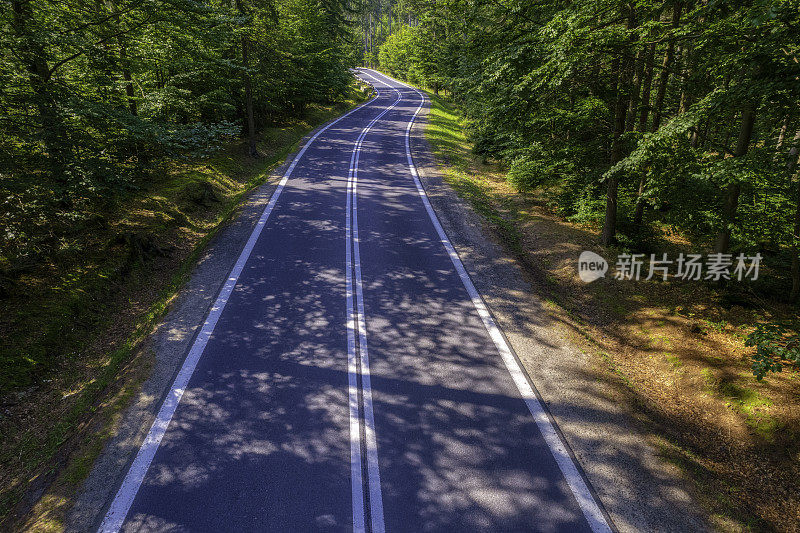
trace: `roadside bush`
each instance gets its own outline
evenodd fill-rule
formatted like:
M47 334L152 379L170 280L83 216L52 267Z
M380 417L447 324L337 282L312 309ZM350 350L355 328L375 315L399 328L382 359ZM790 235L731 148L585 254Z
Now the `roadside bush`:
M507 176L507 180L517 189L521 191L527 191L535 188L543 184L552 173L552 168L547 165L542 161L538 160L534 160L524 157L517 157L511 164Z
M568 207L573 213L566 218L571 222L595 226L600 224L602 220L605 206L605 201L602 197L598 197L591 192L591 188L586 188L577 198L574 204Z
M790 324L776 323L758 324L753 332L749 333L745 345L751 347L755 347L756 351L752 356L752 369L756 379L761 380L767 374L771 372L781 372L784 366L791 365L800 370L800 323L795 322Z

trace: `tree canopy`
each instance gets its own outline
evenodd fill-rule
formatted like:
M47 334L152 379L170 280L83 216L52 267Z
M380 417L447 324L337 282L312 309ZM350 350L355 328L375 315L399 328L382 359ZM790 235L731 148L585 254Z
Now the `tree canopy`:
M343 0L210 0L108 0L96 1L3 0L0 15L0 132L0 274L17 263L52 254L59 246L59 236L76 218L90 216L94 207L136 187L144 180L156 178L168 159L207 154L226 139L243 133L250 138L250 155L255 155L255 133L261 126L302 114L308 103L326 103L339 98L351 80L346 68L354 61L352 11Z
M476 152L510 166L509 179L522 190L545 186L557 189L554 205L565 217L602 226L601 242L643 248L656 226L666 224L688 236L695 246L722 253L762 251L777 271L792 271L792 282L777 290L793 299L800 297L800 181L797 174L800 137L800 4L795 0L674 1L670 0L605 1L449 0L433 2L411 1L375 10L383 14L376 56L365 46L365 59L395 75L437 91L444 90L463 108Z

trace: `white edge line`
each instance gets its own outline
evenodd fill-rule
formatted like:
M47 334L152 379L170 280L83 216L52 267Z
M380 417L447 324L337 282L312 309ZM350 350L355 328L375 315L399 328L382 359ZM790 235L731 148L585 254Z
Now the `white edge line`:
M602 532L612 532L611 528L555 428L505 339L472 281L455 249L444 231L420 181L410 148L410 132L417 115L424 105L426 97L412 86L398 82L414 91L422 100L407 126L405 138L406 154L410 171L427 212L445 248L483 323L500 354L503 361L543 436L592 530L597 533Z
M357 217L357 183L358 167L363 140L375 123L398 104L402 96L400 92L395 90L398 96L397 100L372 120L361 132L353 151L348 179L347 211L346 218L346 256L348 348L348 371L350 386L351 424L351 458L357 450L360 454L360 421L357 410L357 388L351 385L356 382L359 361L361 370L367 469L370 503L371 533L384 533L385 529L379 471L374 415L372 401L366 328L364 313ZM355 324L358 323L360 360L355 358ZM357 304L357 312L353 304L353 271L355 271L355 285ZM357 490L362 491L362 483L360 476L360 455L358 459L359 477ZM352 476L352 487L355 503L356 479ZM355 402L356 408L355 419L352 406ZM355 466L351 462L351 471L355 471ZM351 241L353 245L353 253L351 253Z
M373 98L324 126L312 136L295 157L281 179L220 291L210 311L168 393L164 400L152 425L122 483L98 530L99 533L116 533L121 529L130 508L191 377L245 265L281 193L298 162L317 137L329 128L363 107L373 102Z

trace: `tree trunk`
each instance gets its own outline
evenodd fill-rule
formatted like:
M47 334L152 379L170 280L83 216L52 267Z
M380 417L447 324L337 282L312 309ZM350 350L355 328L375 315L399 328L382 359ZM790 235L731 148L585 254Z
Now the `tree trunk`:
M369 67L368 59L369 57L369 46L368 41L369 35L368 37L369 30L367 24L364 24L364 40L363 38L364 46L364 66Z
M679 108L679 114L685 113L692 104L691 94L689 90L689 80L691 76L691 56L692 50L691 45L687 45L681 47L681 94Z
M796 169L800 161L800 156L797 155L800 150L800 129L798 129L794 135L789 153L789 159L786 165L787 173L787 189L791 190L793 186L793 180ZM798 187L800 187L799 183Z
M777 159L778 155L784 144L785 136L788 126L790 118L788 113L784 118L779 134L777 141L775 150L776 152L775 158Z
M645 186L646 184L644 176L642 176L639 182L637 194L637 202L636 202L633 220L633 224L636 228L640 227L643 221L644 207L644 201L642 197L644 192Z
M693 103L694 100L692 96L690 84L692 75L691 60L693 49L692 44L688 44L682 48L681 61L682 65L681 88L681 95L679 109L680 114L686 113ZM691 146L694 148L698 147L700 135L700 123L691 127L689 135Z
M800 296L800 250L797 248L800 241L800 180L798 178L796 200L796 206L794 220L793 242L791 247L792 255L791 271L792 281L792 286L789 299L792 302L797 301Z
M655 52L655 43L651 43L648 48L643 69L643 83L640 104L640 110L637 128L637 131L642 132L646 131L650 105L650 97L653 75L653 68ZM633 221L634 226L638 227L642 225L644 209L644 202L642 198L646 184L644 175L642 175L639 181Z
M650 107L650 97L653 74L653 67L655 51L655 43L650 43L645 61L643 86L641 98L641 106L638 124L637 131L644 132L646 128Z
M721 133L726 131L734 116L734 112L730 112L721 120L718 119L714 120L714 126L708 138L712 144L715 139L719 138ZM730 83L730 73L724 77L723 88L727 91ZM723 143L727 148L727 142ZM711 120L711 116L709 116L709 121Z
M126 48L121 38L118 41L120 49L120 56L122 64L122 70L123 78L126 83L125 88L126 96L128 101L129 109L132 115L136 116L138 114L137 106L130 68L130 63L127 54Z
M654 113L653 122L651 130L653 132L657 131L661 123L663 111L663 104L666 93L674 52L674 43L669 40L662 65L662 70L659 76L658 87L654 104ZM678 3L673 7L672 27L677 28L679 24L682 8L682 4Z
M728 253L730 246L731 227L734 222L738 204L738 200L741 190L740 184L736 183L732 183L727 186L725 194L725 199L723 209L723 228L718 232L714 248L714 253Z
M787 169L790 176L790 180L793 172L798 163L798 153L800 150L800 129L798 129L793 138L793 143L789 153L789 160L787 164Z
M691 66L692 47L690 43L681 48L681 92L679 108L679 114L685 114L691 106L693 102L690 85L690 80L692 75ZM690 128L689 137L692 148L698 145L700 128L698 123Z
M637 53L635 61L635 68L633 84L633 89L630 96L627 113L625 131L633 131L635 125L636 113L643 82L642 78L643 74L646 50L642 47Z
M244 70L243 75L243 81L245 92L245 111L247 124L248 142L248 152L249 156L254 157L258 156L256 141L256 131L253 105L252 82L249 67L249 40L246 35L242 35L241 40L242 58L242 62ZM235 5L240 14L244 15L245 13L241 0L236 0Z
M252 157L258 157L256 141L256 135L254 113L253 105L252 84L251 76L249 70L249 41L246 36L242 36L242 51L243 65L245 69L244 76L245 102L248 130L248 154Z
M717 253L727 253L730 248L730 239L732 227L735 223L736 213L738 206L738 201L741 188L739 183L731 183L726 187L725 199L722 216L723 225L717 235L714 250ZM741 157L747 153L752 136L755 119L755 106L750 104L743 111L741 124L734 157Z
M650 132L655 132L659 129L662 118L663 104L665 98L674 51L674 46L671 40L667 46L662 64L662 68L657 81L657 87L653 109L653 121ZM639 131L645 131L650 108L649 104L655 48L655 44L651 44L651 50L648 57L647 76L648 80L645 84L642 100L645 104L642 108L639 119ZM641 177L639 183L633 221L634 226L639 227L642 223L645 206L642 196L646 185L645 178ZM683 4L678 3L673 7L672 28L678 28Z
M800 176L798 176L796 200L796 209L795 209L793 242L791 247L792 257L791 269L792 281L792 287L790 293L790 301L797 301L800 297L800 250L798 244L800 241ZM798 156L798 152L800 148L800 129L795 134L793 141L793 145L790 151L790 159L787 167L790 182L800 160Z
M19 42L18 54L28 73L28 79L33 95L33 102L38 114L38 125L41 131L41 137L47 156L48 163L54 179L63 183L65 179L62 170L70 154L70 149L65 143L64 121L56 103L57 99L50 83L51 72L46 60L46 53L39 40L33 37L30 26L32 19L31 3L27 1L12 1L13 16L11 26Z
M370 12L368 21L369 35L368 44L369 42L369 62L368 66L373 69L376 65L373 63L374 47L374 41L373 20L372 13Z
M702 144L708 130L710 117L708 117L703 120L702 125L700 124L696 125L693 130L691 136L691 147L696 148Z
M128 56L124 38L122 35L118 35L116 39L119 50L119 56L122 69L122 76L125 83L125 91L129 109L132 115L137 116L137 105L130 67L130 61ZM113 19L113 31L120 32L120 17L116 15ZM113 1L108 8L112 11L118 9Z
M620 63L620 71L618 77L619 83L617 83L618 94L615 112L610 159L610 166L614 165L622 159L622 135L625 129L626 113L630 96L630 59L626 57ZM608 179L606 195L606 206L604 222L600 242L604 245L610 245L615 241L618 206L618 193L619 179L615 175Z

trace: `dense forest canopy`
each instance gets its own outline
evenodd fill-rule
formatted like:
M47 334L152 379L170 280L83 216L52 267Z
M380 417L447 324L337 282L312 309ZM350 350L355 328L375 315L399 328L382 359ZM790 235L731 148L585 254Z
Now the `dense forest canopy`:
M228 137L242 135L249 137L251 155L255 155L255 134L261 126L302 114L308 103L333 101L343 93L351 78L347 70L355 60L354 12L343 0L205 1L183 0L101 0L95 1L3 0L0 15L0 210L0 274L6 274L20 264L57 253L61 234L78 218L90 216L97 206L159 174L168 159L207 154Z
M761 252L775 271L792 271L792 279L776 290L794 300L800 296L800 181L797 174L800 137L800 5L796 0L668 1L448 0L438 2L406 0L397 4L377 1L365 22L364 61L436 92L444 91L463 109L477 153L508 165L510 181L521 190L548 188L554 191L553 203L563 216L602 227L601 241L646 251L655 231L667 227L681 232L699 249L721 253Z

